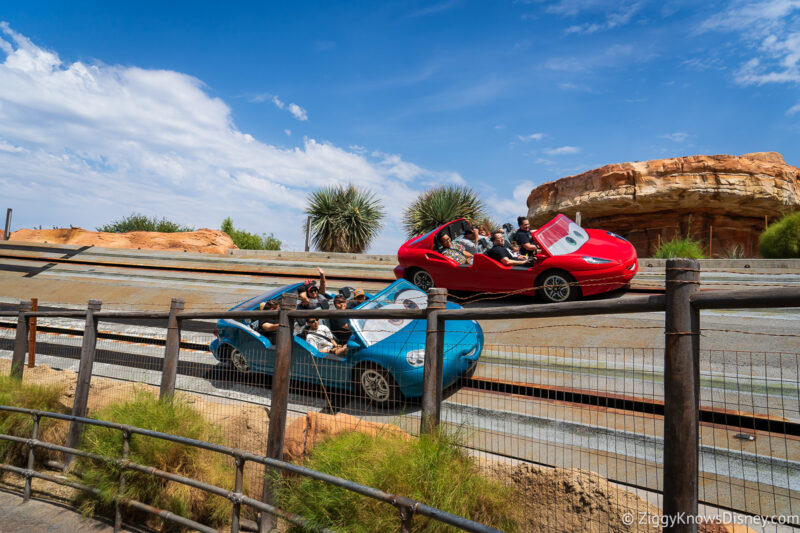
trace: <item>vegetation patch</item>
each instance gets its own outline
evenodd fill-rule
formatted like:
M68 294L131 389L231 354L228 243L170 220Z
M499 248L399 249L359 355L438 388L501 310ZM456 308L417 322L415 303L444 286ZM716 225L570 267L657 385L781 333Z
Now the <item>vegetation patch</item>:
M761 255L766 258L800 258L800 211L785 216L778 221L769 225L765 231L761 234L759 244Z
M311 218L311 239L318 250L328 252L363 253L378 234L385 214L382 204L370 191L358 188L351 184L346 186L336 186L326 187L313 192L308 198L308 206L305 211Z
M65 413L66 409L59 401L64 387L51 385L24 384L19 380L6 376L0 376L0 405L12 406L51 412ZM27 414L0 411L0 433L20 437L28 438L32 437L33 417ZM11 464L22 467L27 467L27 457L28 447L23 444L0 440L0 462ZM50 418L40 418L38 439L45 441L61 441L65 433L66 423ZM47 453L40 449L36 454L38 460L43 461Z
M267 235L265 234L259 235L240 230L234 228L231 218L227 216L222 223L221 230L230 236L234 243L239 249L260 250L280 250L282 242L271 234Z
M512 487L484 477L479 467L458 444L457 438L438 435L407 439L395 434L372 436L357 432L338 435L323 442L313 449L303 466L395 494L399 494L451 513L509 532L519 531L522 519ZM350 532L395 531L399 529L399 513L393 506L332 485L302 477L289 477L284 480L281 492L282 507L307 518L317 525ZM413 520L413 531L437 532L452 531L452 527L416 514Z
M465 218L472 222L481 221L492 224L491 220L487 220L486 207L473 190L465 186L448 185L433 188L418 196L406 209L404 213L404 225L408 236L412 237L426 233L446 223L459 218Z
M97 231L115 233L125 233L137 231L159 232L163 233L186 232L194 231L194 228L186 226L170 221L165 218L148 217L142 214L132 213L132 214L106 225L96 228Z
M152 393L139 389L131 401L114 403L94 413L92 418L209 442L222 443L219 431L208 423L199 413L178 397L161 400ZM235 471L231 460L220 454L165 440L134 434L130 440L129 461L233 490ZM222 526L230 521L231 505L229 500L179 483L167 481L155 476L127 470L124 496L212 526ZM100 490L99 500L83 494L79 503L83 511L88 514L111 509L118 492L121 469L115 465L82 458L77 465L76 472L82 482ZM108 457L118 458L122 456L123 436L120 430L93 426L86 426L81 448L92 453Z
M681 238L676 237L667 242L661 242L653 256L655 258L664 258L662 259L675 258L704 259L706 256L700 243L694 240L691 237L688 236Z

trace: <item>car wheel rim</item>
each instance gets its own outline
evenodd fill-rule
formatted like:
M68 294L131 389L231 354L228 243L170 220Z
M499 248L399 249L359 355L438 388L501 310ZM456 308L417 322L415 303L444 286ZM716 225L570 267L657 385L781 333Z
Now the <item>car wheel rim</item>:
M232 364L235 369L240 372L245 373L249 373L250 371L249 367L245 358L241 352L237 349L233 349L230 358Z
M551 275L546 278L543 284L543 291L548 299L554 302L561 302L565 301L569 298L571 291L571 287L568 282L563 276L557 275Z
M380 371L373 369L367 369L362 372L360 381L363 390L367 397L372 400L378 402L385 402L389 400L390 396L390 386L386 378Z
M433 287L434 283L432 278L428 272L421 270L414 273L413 278L413 282L416 286L425 291Z

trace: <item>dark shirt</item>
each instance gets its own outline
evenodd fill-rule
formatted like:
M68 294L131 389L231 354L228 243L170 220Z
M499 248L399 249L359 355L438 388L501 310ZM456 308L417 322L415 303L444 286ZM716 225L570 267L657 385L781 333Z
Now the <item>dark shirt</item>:
M359 301L358 301L354 299L348 299L346 303L346 309L352 309L360 305L366 301L367 300Z
M342 318L329 318L330 329L339 344L346 344L353 332L348 328L348 319Z
M262 329L261 328L262 323L271 324L275 324L270 322L265 321L253 320L250 324L251 328L268 339L272 345L276 345L277 335L277 331L267 332Z
M502 263L502 258L514 259L508 249L505 246L495 245L485 253L487 256L497 261Z
M513 236L513 241L518 243L520 245L520 249L519 253L522 255L527 255L529 256L534 255L532 251L528 250L524 247L524 244L535 244L530 231L518 230Z

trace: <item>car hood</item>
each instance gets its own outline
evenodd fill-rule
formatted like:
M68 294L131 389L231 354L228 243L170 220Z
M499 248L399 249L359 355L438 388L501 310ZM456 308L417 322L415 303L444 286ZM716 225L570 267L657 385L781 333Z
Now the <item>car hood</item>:
M589 239L580 249L573 253L572 255L589 256L612 260L620 263L624 263L636 258L636 253L631 243L626 240L614 236L603 230L588 229Z

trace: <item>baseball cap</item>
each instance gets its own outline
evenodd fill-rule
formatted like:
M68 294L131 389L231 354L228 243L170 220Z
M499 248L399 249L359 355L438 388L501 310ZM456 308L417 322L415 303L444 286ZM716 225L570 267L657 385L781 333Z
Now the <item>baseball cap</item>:
M360 297L365 297L365 293L363 289L355 289L353 293L353 297L355 298Z

